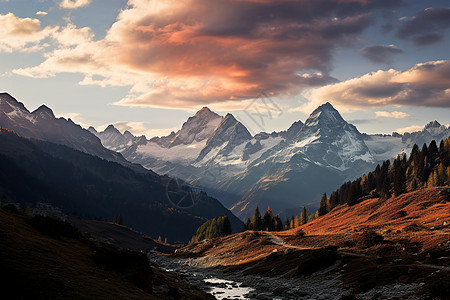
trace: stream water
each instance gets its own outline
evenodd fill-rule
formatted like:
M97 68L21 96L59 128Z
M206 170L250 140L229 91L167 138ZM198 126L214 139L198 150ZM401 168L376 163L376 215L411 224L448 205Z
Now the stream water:
M242 283L238 283L233 281L216 278L211 278L204 279L204 282L212 289L208 292L211 294L217 299L221 300L222 299L250 299L246 296L255 289L248 287L242 287Z

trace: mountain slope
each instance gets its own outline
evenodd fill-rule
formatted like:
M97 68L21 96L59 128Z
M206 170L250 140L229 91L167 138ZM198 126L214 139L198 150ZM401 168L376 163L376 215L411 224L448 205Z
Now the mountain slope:
M301 227L306 233L317 234L329 234L346 233L360 231L369 228L373 228L379 231L389 230L393 232L399 231L407 233L408 231L419 230L424 233L433 231L432 227L436 228L440 228L445 221L450 219L450 187L445 187L429 188L404 194L398 197L392 197L388 199L374 198L365 200L352 206L344 205L340 205L327 214ZM434 235L429 234L430 243ZM416 226L415 230L411 225ZM450 227L447 226L447 232Z
M97 137L87 130L76 124L70 119L56 118L51 109L44 105L30 113L23 104L15 99L7 93L0 93L0 127L8 129L17 133L22 136L26 137L39 139L67 146L74 149L131 167L142 172L146 172L143 168L132 164L125 160L122 155L118 153L105 148Z
M144 173L136 172L119 164L111 162L59 145L47 142L22 138L3 129L0 133L0 184L1 188L0 198L2 202L6 200L21 203L24 207L27 203L48 202L63 209L67 214L76 214L90 218L98 218L110 221L114 215L121 214L126 225L154 237L159 235L166 236L171 242L179 240L187 241L194 235L196 230L206 219L226 215L230 218L234 232L242 229L242 223L216 200L203 193L198 193L185 186L178 185L168 177L162 177L150 172Z
M119 251L87 240L81 236L67 230L67 225L59 221L31 218L27 216L0 210L0 267L4 275L1 282L2 292L6 298L23 299L171 299L170 291L174 288L182 299L214 299L213 297L184 282L178 277L150 265L145 254L131 251Z

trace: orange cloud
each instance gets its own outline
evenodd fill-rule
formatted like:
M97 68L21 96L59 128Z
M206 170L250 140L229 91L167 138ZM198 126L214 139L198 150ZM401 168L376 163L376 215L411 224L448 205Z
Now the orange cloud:
M300 1L282 0L262 1L240 0L219 1L199 0L129 0L128 7L121 12L104 39L96 41L89 29L76 27L70 24L53 35L59 46L51 53L46 54L47 58L40 66L15 70L17 74L38 77L52 76L61 72L83 73L85 77L80 84L94 84L104 86L131 86L129 95L116 104L123 105L135 105L188 108L226 101L238 101L254 98L261 90L279 97L296 95L306 87L319 86L336 81L329 75L332 57L336 48L349 45L372 22L371 11L398 5L399 1L384 2L373 1L305 0Z

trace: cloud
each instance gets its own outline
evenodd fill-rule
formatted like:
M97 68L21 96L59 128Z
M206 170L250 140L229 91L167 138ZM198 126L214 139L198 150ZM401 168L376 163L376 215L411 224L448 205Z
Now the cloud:
M43 28L41 25L40 20L31 18L20 18L11 13L4 15L0 14L0 53L3 52L10 53L14 51L31 52L42 50L46 45L41 43L45 39L49 37L58 30L58 26L52 27L48 26Z
M334 84L310 90L302 94L307 98L307 102L300 109L305 112L311 111L320 104L329 101L344 111L355 109L366 109L370 107L402 106L419 107L450 107L450 60L443 60L417 64L411 68L405 71L399 71L392 69L385 71L381 70L358 77Z
M428 8L423 11L418 12L413 18L402 18L400 25L396 33L397 37L402 39L411 41L416 45L420 46L433 44L442 40L445 36L444 31L450 27L450 8Z
M78 9L78 8L87 6L93 1L91 0L62 0L59 5L61 7L59 8L68 9Z
M390 112L386 111L377 111L375 112L376 118L384 117L385 118L396 118L396 119L409 117L410 115L406 113L397 111Z
M424 125L414 125L410 126L402 128L398 128L398 129L394 131L401 134L403 134L407 132L413 132L420 131L424 129Z
M399 5L401 1L311 0L299 1L281 0L236 0L230 1L186 0L130 0L126 9L122 10L104 39L96 41L92 35L85 35L83 41L72 45L62 43L52 52L46 54L47 59L39 66L15 70L15 73L35 77L49 77L61 72L84 73L83 85L118 86L130 86L130 93L116 104L120 105L188 108L227 101L231 103L253 98L262 91L281 97L291 97L307 87L324 85L336 81L330 74L332 67L331 60L337 48L352 45L360 34L373 23L372 12L379 9L391 9ZM67 28L73 34L80 34L79 28ZM62 31L54 35L60 43Z
M164 136L168 135L173 131L175 132L179 130L179 128L164 128L154 129L156 128L151 129L147 127L146 123L142 122L134 122L120 121L112 124L116 127L119 131L123 133L127 130L132 133L132 134L137 136L144 135L148 138L151 138L155 136ZM106 126L102 127L106 128Z
M367 124L371 123L375 120L371 119L355 119L351 120L347 120L348 123L356 125Z
M373 62L378 63L391 64L394 55L401 54L405 52L401 49L400 49L394 45L390 45L386 46L382 45L377 45L373 46L369 46L362 49L361 50L362 55L367 58Z
M43 11L40 11L36 12L36 15L40 16L44 16L48 14L48 13Z

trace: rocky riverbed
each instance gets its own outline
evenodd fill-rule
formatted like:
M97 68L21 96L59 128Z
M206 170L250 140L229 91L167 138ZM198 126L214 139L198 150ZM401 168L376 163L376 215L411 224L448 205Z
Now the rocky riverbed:
M154 253L148 253L149 259L159 267L176 274L189 283L206 291L218 299L325 299L377 299L381 297L385 299L421 299L413 294L424 284L416 283L405 284L399 283L376 287L359 294L353 294L351 289L345 287L342 281L343 274L347 266L339 262L328 268L314 273L309 276L304 276L296 278L272 277L244 274L245 270L231 272L221 268L213 267L207 267L203 265L204 260L197 258L172 258Z
M171 258L153 253L149 253L149 259L158 266L168 271L175 272L182 278L191 284L199 287L211 293L218 299L338 299L349 294L342 286L338 276L328 277L319 274L303 278L288 279L286 278L270 278L257 275L244 275L240 272L226 272L216 268L204 268L199 264L197 259L189 259Z

